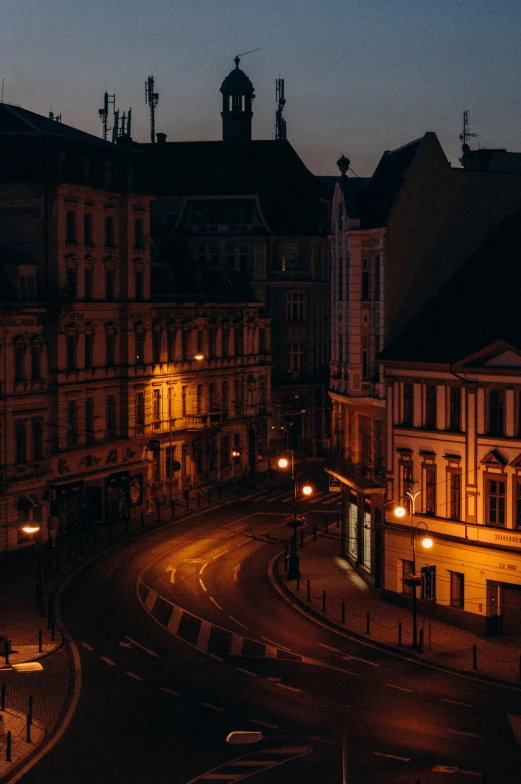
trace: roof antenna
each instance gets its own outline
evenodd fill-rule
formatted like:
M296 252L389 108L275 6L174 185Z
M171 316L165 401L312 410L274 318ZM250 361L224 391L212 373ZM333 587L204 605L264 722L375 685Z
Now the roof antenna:
M469 113L467 109L463 113L463 128L462 132L459 136L460 141L462 141L462 149L463 153L470 152L470 147L468 144L467 140L472 137L476 137L479 135L476 133L471 133L469 125Z
M109 104L115 105L115 94L109 95L107 91L105 91L104 96L104 103L103 108L99 109L99 115L102 123L103 133L103 139L107 142L108 132L112 128L108 124Z
M150 126L151 142L155 143L156 139L155 126L155 110L157 106L159 98L158 92L154 92L154 79L153 75L150 75L145 83L145 99L150 108Z
M286 120L281 116L286 102L284 95L284 79L278 78L276 81L276 98L277 104L275 128L275 140L286 140Z
M53 120L57 122L61 123L62 119L62 114L60 113L59 115L55 115L53 111L50 111L49 114L49 119Z
M235 64L237 69L239 67L240 57L242 57L246 55L260 50L263 47L259 47L259 48L252 50L250 50L244 53L238 54L234 59Z

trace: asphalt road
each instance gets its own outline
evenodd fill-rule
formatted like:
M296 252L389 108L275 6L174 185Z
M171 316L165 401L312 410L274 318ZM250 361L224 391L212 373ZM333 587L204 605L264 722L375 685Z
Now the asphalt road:
M62 598L62 616L79 649L83 674L82 692L75 715L59 743L23 778L23 782L167 782L177 784L199 781L235 782L247 777L260 784L342 782L341 733L347 736L347 780L352 784L445 784L515 784L521 780L521 754L507 714L521 715L521 692L446 673L391 654L315 623L278 595L268 577L268 566L282 545L266 542L265 534L282 542L290 533L283 521L288 508L256 499L199 514L117 548L93 560L72 579ZM230 730L261 729L266 739L255 746L230 746L224 741Z

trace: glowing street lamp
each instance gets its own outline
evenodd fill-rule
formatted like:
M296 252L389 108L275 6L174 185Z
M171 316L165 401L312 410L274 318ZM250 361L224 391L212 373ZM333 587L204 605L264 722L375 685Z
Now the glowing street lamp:
M294 466L294 455L293 451L288 449L283 454L289 453L291 457L291 476L293 483L293 516L288 525L293 528L288 568L288 579L298 578L300 573L299 566L300 557L297 554L297 546L296 529L303 524L297 517L297 500L299 487L298 485L300 476L305 476L304 472L299 472L295 477ZM301 487L303 495L310 496L313 491L312 487L307 483ZM289 463L288 459L283 456L278 460L278 466L283 469L288 467Z
M195 360L200 361L204 360L204 355L201 353L197 353L194 357Z

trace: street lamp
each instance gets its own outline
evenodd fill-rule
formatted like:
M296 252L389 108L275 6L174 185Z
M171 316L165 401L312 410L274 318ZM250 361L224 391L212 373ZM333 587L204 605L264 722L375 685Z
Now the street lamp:
M418 586L421 585L421 576L416 575L416 558L415 547L417 530L420 525L425 526L426 534L421 541L421 544L424 549L430 549L433 545L433 541L429 534L427 525L424 521L420 521L413 526L413 518L415 514L415 503L420 491L410 489L405 491L410 503L410 528L412 555L412 575L405 579L405 583L412 587L412 609L413 619L412 628L413 646L418 647L417 622L417 598L416 591ZM405 517L406 513L406 508L400 505L393 510L396 517L401 518Z
M300 573L299 566L299 557L297 554L297 540L296 529L304 524L297 517L297 504L299 477L305 476L304 472L299 472L295 477L294 464L294 454L292 450L286 449L283 454L289 453L291 456L291 478L293 482L293 516L287 524L293 529L288 569L288 579L298 578ZM289 463L288 458L282 457L278 460L279 467L284 469L288 467ZM306 483L302 488L302 493L307 496L312 494L312 487Z

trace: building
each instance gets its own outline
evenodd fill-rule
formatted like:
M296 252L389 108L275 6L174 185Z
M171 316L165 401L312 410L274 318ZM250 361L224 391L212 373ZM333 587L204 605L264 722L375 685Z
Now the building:
M521 338L518 302L521 283L518 240L519 212L503 222L424 309L382 353L387 395L389 501L404 502L410 512L407 490L417 494L414 514L399 522L389 505L385 521L385 573L383 583L386 593L399 601L408 601L411 589L403 581L412 570L411 535L417 533L415 572L428 579L431 610L445 620L481 633L518 633L521 622ZM435 544L424 552L419 541L427 529Z
M250 287L257 301L264 305L276 339L272 341L273 382L268 421L263 425L259 445L261 458L288 446L310 455L323 454L329 434L329 404L327 393L329 366L329 255L327 239L329 207L318 178L311 174L287 140L252 140L252 83L240 68L237 57L236 66L221 85L223 141L206 142L167 142L164 134L157 134L157 143L139 146L147 161L155 199L152 205L152 289L159 292L172 277L172 258L185 258L184 268L174 274L187 276L197 266L220 291L228 279Z
M343 173L337 185L332 207L331 336L331 379L329 393L333 403L332 426L332 460L327 469L331 476L342 484L344 497L344 524L347 530L348 556L366 578L379 587L382 583L382 546L380 525L385 484L386 447L385 430L386 413L385 386L378 354L405 327L503 219L518 209L521 196L521 177L514 173L452 169L434 133L429 132L419 139L383 155L372 177L360 189L356 179L347 176L349 160L339 159Z

